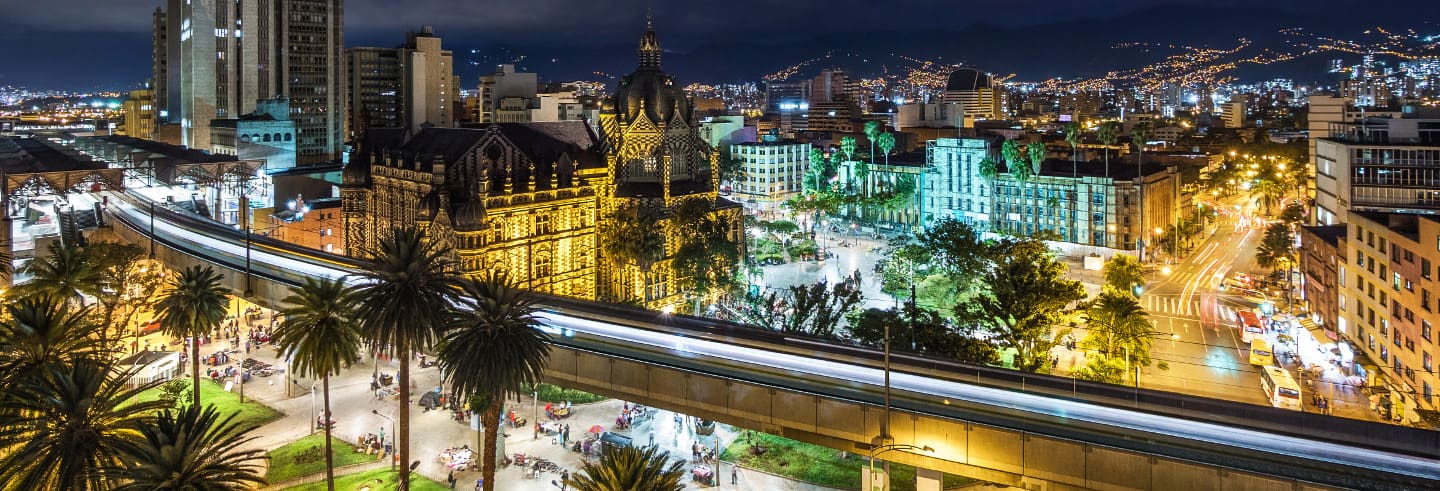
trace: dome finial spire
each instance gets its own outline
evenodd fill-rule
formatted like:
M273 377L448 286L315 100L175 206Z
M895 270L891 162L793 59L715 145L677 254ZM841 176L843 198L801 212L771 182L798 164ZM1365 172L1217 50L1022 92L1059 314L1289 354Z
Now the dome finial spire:
M653 29L653 21L647 5L646 30L640 40L638 52L640 65L642 68L659 69L662 50L657 37Z

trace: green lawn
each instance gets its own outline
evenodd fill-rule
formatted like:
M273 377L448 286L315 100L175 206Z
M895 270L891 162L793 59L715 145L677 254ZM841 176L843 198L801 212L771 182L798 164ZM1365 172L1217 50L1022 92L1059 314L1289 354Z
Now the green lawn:
M398 474L388 469L381 469L372 471L344 476L336 477L335 490L340 491L361 490L363 485L370 484L369 491L392 491L396 489L396 482ZM449 491L449 486L422 477L417 474L412 474L410 490L415 491ZM323 491L327 489L327 485L323 480L318 482L285 489L287 491ZM472 481L468 486L461 486L457 485L457 489L472 489L474 484ZM376 483L377 478L380 482Z
M284 482L298 477L325 471L324 444L324 433L317 433L285 445L269 452L270 466L266 479L272 483ZM338 468L343 466L376 460L376 456L354 452L352 444L332 437L332 450L334 454L334 465Z
M242 427L255 428L283 417L281 412L248 398L244 404L239 403L239 396L237 392L225 392L221 385L208 380L201 380L201 404L208 406L214 406L220 414L225 415L238 411L237 420ZM138 402L158 399L162 393L159 387L141 393L137 398ZM189 401L190 396L187 390L184 401ZM189 388L189 378L185 378L187 384Z
M860 489L861 468L867 465L865 457L851 453L842 460L839 451L758 432L752 432L753 442L768 449L763 455L757 457L750 453L751 444L745 442L745 437L739 438L724 450L722 460L736 462L743 466L818 485L843 489ZM892 463L891 470L891 489L898 491L914 491L915 467ZM974 482L966 478L946 474L943 485L947 489Z

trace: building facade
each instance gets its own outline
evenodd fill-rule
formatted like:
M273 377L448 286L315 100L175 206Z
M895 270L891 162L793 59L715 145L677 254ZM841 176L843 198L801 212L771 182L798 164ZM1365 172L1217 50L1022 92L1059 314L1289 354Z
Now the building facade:
M731 158L742 161L744 176L733 184L733 192L744 201L755 203L759 209L775 210L786 200L802 192L804 177L809 167L810 144L793 141L778 141L774 142L750 142L730 145L728 149Z
M364 256L397 227L414 226L427 229L435 239L455 250L455 259L463 272L502 271L518 284L539 292L615 302L631 302L657 309L684 306L683 278L673 262L682 246L676 239L698 204L704 214L734 227L725 231L731 240L740 241L740 207L717 197L714 179L717 153L698 136L696 120L680 87L659 68L660 45L651 30L642 37L639 70L622 79L610 112L600 114L601 135L579 120L548 123L489 123L470 128L425 128L410 134L399 128L374 128L366 133L344 171L341 197L347 255ZM662 243L654 261L643 264L626 258L610 256L599 235L621 224L618 209L650 209L658 219L651 230Z
M1330 333L1333 339L1337 335L1336 326L1340 310L1338 302L1340 279L1340 273L1347 261L1346 226L1341 225L1302 227L1300 233L1301 247L1299 257L1300 269L1303 275L1302 296L1310 315L1310 319Z
M979 120L1002 119L1006 116L1004 91L999 87L994 86L991 75L974 69L967 68L954 71L948 78L946 89L942 97L943 102L960 104L964 120L964 127L974 127L974 121Z
M519 284L539 292L595 299L597 248L595 231L599 189L607 180L598 138L584 123L497 123L475 128L426 128L408 138L402 128L371 129L344 171L341 195L347 255L364 256L397 227L415 226L428 230L432 237L453 248L462 272L500 271Z
M124 122L125 134L132 137L150 140L155 139L157 118L156 95L153 89L132 90L122 105L124 116Z
M295 122L289 119L289 101L283 97L259 101L255 112L235 118L217 119L211 121L211 152L218 155L233 155L242 160L264 160L266 173L271 174L296 167L297 149L296 143L297 131Z
M1327 225L1341 223L1346 213L1350 210L1433 214L1440 213L1440 115L1424 113L1407 107L1409 117L1395 118L1367 118L1344 123L1330 123L1330 136L1315 141L1316 207L1317 223Z
M178 126L182 144L194 148L210 148L210 120L232 118L252 112L258 100L281 96L288 96L297 130L297 147L301 163L315 163L338 159L343 145L343 0L246 0L226 2L214 0L169 0L165 11L156 13L155 43L165 42L165 58L156 61L155 76L166 76L162 91L168 99L163 105L166 123ZM164 19L163 33L158 21Z
M1053 233L1063 242L1121 250L1136 250L1139 238L1152 242L1156 237L1155 227L1166 231L1191 209L1190 198L1182 191L1181 172L1177 167L1155 164L1147 165L1143 176L1134 165L1116 163L1107 170L1104 163L1055 159L1044 160L1038 174L1025 183L1018 182L1000 162L998 148L1001 140L990 138L943 138L927 142L925 160L927 165L921 198L927 223L942 219L953 219L984 230L1028 235L1043 231ZM997 173L993 179L986 179L981 172L981 162L987 158L996 161ZM1145 231L1141 225L1141 186L1144 190Z
M1415 408L1433 409L1436 405L1434 394L1437 381L1434 358L1438 353L1434 327L1440 320L1435 297L1440 288L1436 283L1436 266L1440 264L1440 254L1435 246L1440 237L1440 223L1435 217L1407 214L1350 211L1347 215L1348 237L1345 244L1350 261L1338 271L1340 288L1337 300L1340 312L1337 329L1353 345L1358 346L1379 365L1384 385L1389 385L1393 418L1411 420Z
M402 127L402 107L400 50L391 48L354 47L346 49L347 91L347 135L353 139L359 139L368 128Z
M394 48L354 47L346 50L348 134L351 138L371 127L405 127L416 133L423 125L454 127L457 123L454 112L458 94L458 78L454 73L453 52L441 48L441 38L437 37L430 26L424 26L421 31L408 33L406 43Z
M478 85L478 113L473 116L473 120L481 123L504 122L530 122L530 110L540 108L537 96L538 86L538 76L533 73L517 72L515 66L510 64L498 65L494 73L481 76Z

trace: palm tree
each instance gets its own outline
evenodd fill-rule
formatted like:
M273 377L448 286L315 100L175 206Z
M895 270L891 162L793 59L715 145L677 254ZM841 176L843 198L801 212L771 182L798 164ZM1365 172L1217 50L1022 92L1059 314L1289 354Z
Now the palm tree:
M1142 184L1139 188L1139 211L1140 237L1145 237L1149 235L1149 230L1146 225L1145 206L1145 192L1143 166L1143 156L1144 148L1148 140L1153 133L1150 124L1146 122L1140 122L1133 127L1131 132L1132 140L1132 144L1136 146L1137 150L1137 168Z
M412 351L428 349L437 338L458 296L457 277L452 271L451 250L436 243L421 230L408 227L395 230L391 236L382 241L359 275L363 280L356 292L357 298L356 318L360 320L360 332L375 350L392 353L399 360L399 423L396 438L399 459L408 465L410 424L410 356ZM409 472L401 472L400 489L409 489Z
M1153 341L1152 332L1153 327L1148 319L1148 315L1140 305L1137 299L1129 294L1107 287L1086 310L1089 332L1085 342L1089 348L1105 352L1106 356L1113 357L1122 353L1127 363L1137 365L1148 364L1150 347Z
M493 491L496 460L495 452L503 403L507 396L518 394L522 386L532 386L540 380L549 355L548 335L540 330L533 298L527 291L511 285L505 275L493 271L478 279L469 279L463 283L464 306L447 326L443 345L438 356L456 394L461 399L476 397L486 402L481 419L485 432L482 474L486 491Z
M1072 122L1065 125L1063 129L1066 142L1072 146L1072 177L1078 177L1078 146L1083 140L1083 129L1078 122Z
M70 304L52 296L23 297L15 303L4 306L8 317L0 324L0 386L5 387L32 372L48 366L69 364L81 359L98 359L105 351L93 338L96 328L89 318L89 308L74 309Z
M164 331L171 336L179 338L190 337L194 405L200 406L199 343L200 337L218 327L226 317L229 291L222 283L223 277L215 272L211 266L196 266L187 267L174 277L168 289L156 303L156 311Z
M191 405L173 411L167 408L152 422L140 426L139 431L142 437L128 453L123 476L126 482L115 487L116 491L224 491L248 489L265 484L261 462L266 458L263 450L241 448L254 439L235 419L239 412L221 418L214 406L202 408Z
M140 426L166 403L157 400L144 401L137 398L140 393L155 386L150 383L127 389L127 377L113 375L113 365L97 360L79 360L69 365L51 365L6 387L0 398L0 461L0 479L6 489L47 490L107 489L115 479L131 448L140 439Z
M68 301L77 301L83 305L84 301L83 294L92 291L97 279L95 272L88 260L84 250L70 243L52 242L47 248L48 254L42 258L34 258L18 271L32 276L31 280L16 287L17 293L21 296L41 294L53 295Z
M610 220L606 220L601 230L601 242L604 254L609 257L625 260L637 266L641 271L648 272L653 265L665 258L665 237L661 225L658 211L637 203L621 205Z
M1111 146L1118 142L1120 125L1117 121L1107 121L1100 124L1097 130L1097 137L1105 146L1104 150L1105 168L1106 176L1109 176L1108 157L1108 151Z
M987 156L981 159L977 165L977 172L981 178L991 185L991 197L992 209L996 203L995 190L996 185L995 182L998 175L998 166L995 160ZM993 209L990 211L993 217L998 215L998 210Z
M628 446L624 447L607 447L598 460L583 462L580 469L565 481L568 486L578 491L678 491L684 488L682 481L684 476L683 464L680 460L671 461L668 452L659 451L655 446L640 447Z
M877 143L877 138L881 132L879 122L874 120L864 122L863 131L870 145L870 161L873 165L875 154L875 147Z
M1021 167L1026 167L1027 172L1024 176L1017 174L1017 180L1023 177L1022 184L1027 183L1040 175L1045 157L1047 152L1045 146L1042 142L1036 141L1025 146L1025 152L1029 162ZM1039 219L1040 215L1038 208L1032 215L1035 218L1037 234L1042 228ZM1036 198L1040 197L1037 189Z
M330 413L330 378L357 361L362 340L354 325L355 295L341 280L306 278L305 284L291 289L292 294L283 300L285 306L281 312L285 319L274 332L275 342L281 352L293 354L292 369L301 375L322 380L323 402L322 419L328 422ZM334 491L333 458L331 439L331 426L325 424L326 481L328 490Z

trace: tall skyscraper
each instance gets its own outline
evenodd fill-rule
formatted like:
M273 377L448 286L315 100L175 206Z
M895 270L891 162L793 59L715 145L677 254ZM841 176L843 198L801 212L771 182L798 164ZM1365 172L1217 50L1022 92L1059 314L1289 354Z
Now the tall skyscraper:
M168 61L168 36L166 12L158 6L152 14L152 74L151 85L157 119L152 125L165 122L168 115L167 105L169 100L167 91L168 83L167 65ZM155 132L151 131L152 138Z
M352 138L371 127L405 127L416 133L425 124L441 127L454 127L458 79L454 73L452 51L441 49L441 39L433 34L431 26L424 26L420 32L410 32L406 43L396 48L357 47L346 50L348 81L347 109L350 127L347 132Z
M300 163L324 162L338 158L343 142L343 97L341 73L343 42L343 0L169 0L166 11L156 11L155 43L164 45L163 56L157 48L154 72L166 82L157 82L157 97L163 94L166 100L162 104L167 124L179 126L180 144L199 149L210 149L210 120L232 118L255 111L256 101L284 95L291 100L293 118L299 128L298 150Z
M338 160L344 145L344 96L345 84L343 78L343 0L283 0L278 3L280 26L276 38L280 40L282 93L290 99L292 119L296 122L297 134L297 163L301 165Z

